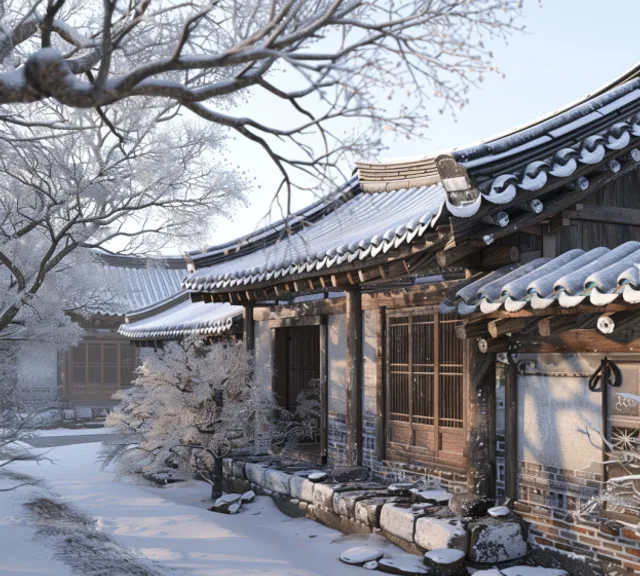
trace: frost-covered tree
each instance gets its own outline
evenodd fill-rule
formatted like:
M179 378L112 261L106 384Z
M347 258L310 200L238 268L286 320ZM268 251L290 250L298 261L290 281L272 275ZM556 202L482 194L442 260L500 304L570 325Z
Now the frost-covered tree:
M486 38L512 32L522 0L375 0L197 0L193 1L151 0L0 0L0 104L33 103L52 98L65 106L97 110L104 117L112 103L137 96L167 99L208 121L227 128L262 147L281 171L285 187L291 186L292 173L324 176L347 152L367 156L380 150L382 132L391 131L403 136L419 136L429 120L424 106L431 97L439 101L438 109L456 109L466 104L469 87L493 71L492 54L485 44ZM282 110L282 114L264 114L264 119L229 111L248 96L265 103L265 111ZM309 134L314 134L319 147L309 145Z
M87 268L95 250L141 254L173 241L181 241L185 244L205 239L212 221L242 198L244 182L238 172L214 154L222 143L219 130L211 125L197 126L180 120L166 107L153 106L142 99L117 105L111 113L118 126L117 134L101 119L84 110L74 111L65 117L65 130L31 124L25 116L0 124L0 335L0 341L34 339L43 332L52 335L57 343L67 342L60 328L69 324L63 313L71 310L79 311L100 299L116 297L94 266ZM57 114L56 108L44 103L50 114Z
M588 501L581 512L582 516L587 516L599 513L601 506L606 505L610 509L638 519L630 523L618 518L617 522L637 530L640 522L640 439L636 435L618 431L610 441L599 432L595 433L598 440L594 440L593 428L589 426L581 431L586 434L591 444L602 450L605 457L603 464L611 471L615 471L607 481L599 494ZM627 393L617 393L619 397L633 405L640 405L640 396Z
M232 449L247 448L257 453L267 453L272 443L281 444L292 417L279 406L271 391L269 368L255 364L251 355L241 343L223 342L206 345L198 338L190 338L179 342L171 342L145 359L131 388L117 392L116 396L122 403L108 415L107 425L114 426L119 434L104 450L105 465L115 459L119 474L153 474L173 468L187 476L211 483L213 499L221 494L221 461Z

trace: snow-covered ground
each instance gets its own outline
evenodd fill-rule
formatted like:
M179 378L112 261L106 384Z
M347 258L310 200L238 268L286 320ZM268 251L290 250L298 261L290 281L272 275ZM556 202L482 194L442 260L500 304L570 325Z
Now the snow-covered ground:
M342 564L338 558L343 551L371 538L393 557L401 558L404 553L377 536L346 536L307 519L292 519L280 513L269 497L260 497L245 506L240 514L231 516L209 512L208 485L198 482L159 488L141 483L115 482L113 473L101 470L97 458L100 443L90 443L53 448L46 453L54 462L26 462L12 465L11 470L46 480L40 487L24 487L11 492L0 493L0 574L14 576L28 574L65 576L73 573L68 564L74 565L77 573L89 576L146 575L214 575L235 576L256 574L273 575L362 575L363 569ZM8 486L10 481L2 479L0 488Z
M79 436L88 436L110 434L116 431L112 428L101 427L99 428L66 428L44 429L34 431L34 435L41 437Z

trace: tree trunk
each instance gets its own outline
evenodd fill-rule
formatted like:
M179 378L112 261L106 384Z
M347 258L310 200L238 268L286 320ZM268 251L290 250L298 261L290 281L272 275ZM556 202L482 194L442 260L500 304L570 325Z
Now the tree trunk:
M211 499L215 500L223 495L222 486L223 467L222 465L223 459L218 457L214 458L213 468L211 474L212 487L211 494Z

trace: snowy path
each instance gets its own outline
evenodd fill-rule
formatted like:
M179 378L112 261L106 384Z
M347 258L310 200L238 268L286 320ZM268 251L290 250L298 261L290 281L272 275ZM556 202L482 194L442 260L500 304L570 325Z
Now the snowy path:
M337 560L340 553L367 538L358 536L347 537L307 519L290 519L279 512L269 498L261 497L234 517L207 512L209 487L201 482L160 488L139 484L113 482L113 474L101 470L96 459L100 444L92 443L52 448L47 455L57 463L22 463L12 466L14 470L46 479L46 486L57 498L80 513L95 518L97 531L132 551L154 573L181 575L213 575L236 576L256 574L309 576L314 575L362 575L362 569L344 565ZM0 494L0 574L7 575L31 573L64 576L72 573L67 566L62 566L50 548L56 539L36 537L34 527L28 525L29 511L19 503L33 499L33 494L43 491L33 488L22 488L17 491ZM110 572L96 571L82 572L88 576L126 573L113 566ZM394 556L404 554L389 544L388 552Z

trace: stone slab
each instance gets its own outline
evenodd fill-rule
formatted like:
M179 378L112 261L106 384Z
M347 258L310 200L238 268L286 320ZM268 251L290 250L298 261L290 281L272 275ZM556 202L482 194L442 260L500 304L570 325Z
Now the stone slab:
M419 518L416 522L414 537L415 543L421 548L428 551L436 549L443 549L448 548L462 550L466 555L469 545L469 535L461 521L458 519L441 519L427 516Z
M289 480L289 492L291 497L309 503L313 503L313 493L315 484L307 479L300 476L293 475Z
M277 493L289 495L289 482L292 476L286 473L276 469L267 469L265 476L265 488Z
M506 520L490 518L486 518L469 523L470 541L468 558L471 562L482 563L497 563L511 561L524 557L527 553L526 531L522 522L515 520Z
M358 501L364 499L383 495L385 491L358 490L353 491L343 492L335 492L333 498L333 509L335 513L345 516L351 519L356 519L355 508Z
M379 520L382 507L387 501L387 497L374 497L356 502L355 509L355 515L356 521L374 528L379 528Z
M406 508L393 504L386 503L382 508L380 515L380 527L388 533L408 542L413 543L413 536L416 517L414 513L410 507Z
M245 467L245 472L248 480L253 483L259 486L264 487L265 483L267 468L263 464L259 463L247 463Z

